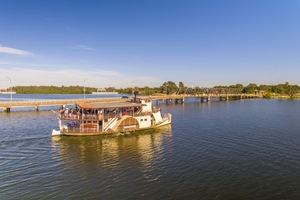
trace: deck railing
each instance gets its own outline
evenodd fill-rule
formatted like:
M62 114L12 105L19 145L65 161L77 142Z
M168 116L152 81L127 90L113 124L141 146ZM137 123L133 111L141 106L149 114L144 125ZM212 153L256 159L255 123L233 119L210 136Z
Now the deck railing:
M98 131L97 128L83 128L75 127L77 128L73 127L74 128L70 127L66 128L68 129L63 129L63 132L68 133L78 133L93 132L101 132L102 128L100 127Z

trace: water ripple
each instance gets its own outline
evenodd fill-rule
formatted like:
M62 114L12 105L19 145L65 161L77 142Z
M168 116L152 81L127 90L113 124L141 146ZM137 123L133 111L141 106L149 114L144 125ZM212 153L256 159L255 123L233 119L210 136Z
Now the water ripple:
M141 198L146 199L298 199L300 195L299 189L300 171L299 166L300 140L299 129L300 110L299 101L257 100L240 101L201 103L197 102L180 105L163 106L163 111L173 113L173 124L160 130L144 132L138 134L92 137L74 137L50 138L50 131L58 125L52 113L47 111L4 114L0 115L1 130L0 137L0 199L135 199Z

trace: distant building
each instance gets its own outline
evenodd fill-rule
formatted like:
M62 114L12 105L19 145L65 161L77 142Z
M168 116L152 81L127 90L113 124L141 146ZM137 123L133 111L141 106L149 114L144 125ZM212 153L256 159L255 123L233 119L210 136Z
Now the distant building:
M116 92L107 92L105 88L99 88L98 87L97 92L92 92L92 94L119 94Z
M106 92L106 89L104 88L99 88L98 87L97 92Z

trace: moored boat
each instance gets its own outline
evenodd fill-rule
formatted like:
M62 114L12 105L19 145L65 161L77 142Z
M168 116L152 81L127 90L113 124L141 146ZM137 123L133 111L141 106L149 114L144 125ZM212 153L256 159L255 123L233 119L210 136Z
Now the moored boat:
M62 107L60 111L60 115L58 116L59 130L53 129L52 136L60 136L64 135L69 136L81 136L92 135L111 134L121 132L127 132L150 129L163 126L171 123L171 113L162 114L160 109L153 106L151 98L134 98L126 102L119 102L99 103L95 102L91 103L80 102L76 103L76 107L73 109Z

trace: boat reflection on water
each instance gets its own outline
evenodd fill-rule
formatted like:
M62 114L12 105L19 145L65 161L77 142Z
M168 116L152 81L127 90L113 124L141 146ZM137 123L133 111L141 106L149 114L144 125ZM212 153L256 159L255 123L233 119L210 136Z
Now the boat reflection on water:
M167 126L156 129L127 134L119 134L107 136L96 136L74 137L52 137L52 145L54 152L58 152L60 161L67 165L71 163L76 165L81 164L87 166L94 166L112 168L115 166L126 165L134 165L138 162L143 169L148 169L153 164L154 160L158 160L164 154L173 149L167 147L172 143L171 140L172 136L171 125L167 125Z

